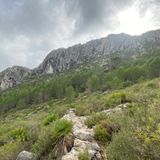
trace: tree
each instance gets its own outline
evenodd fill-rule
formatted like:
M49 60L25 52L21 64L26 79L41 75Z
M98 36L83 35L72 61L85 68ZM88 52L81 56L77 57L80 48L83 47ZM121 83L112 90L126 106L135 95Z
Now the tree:
M150 62L149 66L149 70L151 77L156 77L160 76L160 69L159 71L160 65L160 57L156 57Z
M87 82L87 86L90 92L91 91L92 92L98 90L99 86L99 77L98 76L94 74L94 75L91 76Z
M66 96L68 101L71 102L75 97L75 92L73 87L72 86L68 86L65 90Z

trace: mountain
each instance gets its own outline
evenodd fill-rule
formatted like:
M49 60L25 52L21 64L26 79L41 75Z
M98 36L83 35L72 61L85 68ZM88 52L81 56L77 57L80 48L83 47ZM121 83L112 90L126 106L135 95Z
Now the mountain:
M104 62L104 64L108 56L114 53L117 53L126 56L134 56L137 54L141 54L145 53L150 49L152 49L153 45L156 47L160 45L160 30L154 30L156 31L151 31L143 34L139 36L131 36L123 33L119 34L112 34L104 38L90 41L85 44L80 44L70 47L66 49L61 48L61 49L54 50L48 54L48 55L40 65L34 70L35 72L40 74L57 73L72 69L93 61Z
M28 69L24 67L16 66L12 66L14 67L8 68L2 72L0 74L0 86L1 90L3 90L14 86L21 83L23 81L31 74L31 70Z
M118 54L122 56L129 57L135 57L138 55L146 53L153 48L159 47L160 43L160 29L157 30L150 31L138 36L131 36L127 34L122 33L118 34L111 34L104 38L99 39L90 41L84 44L80 44L67 48L62 48L51 51L40 65L36 68L32 70L22 67L15 67L9 68L4 71L0 74L0 89L6 89L20 83L29 76L34 75L53 74L58 73L77 68L91 62L98 63L105 66L108 62L110 56L114 54Z

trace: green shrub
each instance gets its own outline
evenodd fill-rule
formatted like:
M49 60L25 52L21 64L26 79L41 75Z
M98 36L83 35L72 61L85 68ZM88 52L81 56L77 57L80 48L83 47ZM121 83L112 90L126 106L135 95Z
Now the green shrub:
M70 102L71 103L75 97L75 93L76 94L73 87L72 86L68 86L67 88L66 86L65 92L68 102Z
M60 137L65 136L71 132L72 130L72 123L66 120L60 119L62 120L57 120L54 125L53 132L53 137L56 139Z
M66 139L64 140L68 139L66 138L71 131L72 129L72 123L66 120L64 120L58 119L54 124L47 128L42 131L44 132L41 132L36 143L33 146L33 151L37 153L39 156L39 157L47 155L51 155L56 156L55 154L58 149L61 148L63 149L63 145L65 145L64 143L60 143L65 141L62 139ZM58 151L57 153L59 154Z
M59 107L59 106L55 108L54 111L58 116L58 117L62 117L68 110L68 107L64 106Z
M24 149L24 146L19 142L13 142L6 144L1 147L0 148L0 160L15 160L20 152Z
M46 126L48 125L59 118L58 117L56 114L50 114L52 115L48 115L45 119L43 123L45 127Z
M91 114L91 110L90 110L89 106L81 105L83 106L76 106L76 115L80 116L84 116L89 115Z
M147 86L148 88L155 89L158 87L157 83L159 82L156 81L152 81L148 83Z
M14 140L18 140L22 141L22 142L30 140L29 139L29 135L26 129L22 128L18 128L18 129L13 130L9 133L9 137L13 139Z
M105 113L102 113L98 112L100 113L95 113L90 116L86 119L85 124L90 128L91 128L97 124L101 121L107 119L107 117Z
M156 160L160 159L160 151L159 153L160 147L160 124L158 123L154 123L156 122L154 118L149 116L151 124L147 123L147 126L142 128L138 128L134 133L136 144L137 152L140 159L151 159Z
M117 93L113 93L108 96L106 100L106 107L111 108L109 107L114 107L120 104L121 104L122 100L124 100L125 99L126 101L126 94L124 93L119 92Z
M119 128L120 130L119 126L114 124L110 122L105 120L106 121L101 121L100 124L96 125L96 127L94 129L94 135L95 139L99 141L100 143L104 144L111 141L113 133L118 132Z
M107 150L108 160L138 160L136 153L136 151L134 147L135 146L134 141L132 138L131 134L126 131L121 131L123 132L120 132L114 135L110 144L108 145Z
M94 138L100 142L102 143L106 143L106 142L110 141L111 138L107 132L105 128L104 129L101 125L97 125L94 129Z
M87 149L83 150L85 151L79 153L78 159L81 160L89 160L89 154Z
M39 157L43 155L47 155L51 150L52 149L52 145L54 141L52 137L52 132L51 128L47 129L49 128L45 129L40 133L38 138L36 142L33 146L32 148L33 152L34 152L39 155Z

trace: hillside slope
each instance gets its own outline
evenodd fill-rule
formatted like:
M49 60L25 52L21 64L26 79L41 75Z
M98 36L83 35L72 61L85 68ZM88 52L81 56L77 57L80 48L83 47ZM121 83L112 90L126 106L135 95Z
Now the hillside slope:
M53 100L26 108L14 109L11 111L0 116L0 160L10 159L11 160L15 160L17 156L21 151L26 150L34 153L38 155L40 160L51 159L57 159L65 154L67 156L72 154L71 149L73 150L81 144L77 141L77 146L72 147L73 140L74 139L71 135L71 127L68 121L60 120L63 116L74 121L78 119L79 116L87 116L84 124L89 127L88 131L94 132L94 137L103 150L102 155L107 155L107 160L119 159L120 160L129 160L133 159L136 160L140 159L142 160L151 159L158 160L160 157L159 150L160 146L159 135L159 115L160 111L159 107L160 85L160 79L158 78L151 81L145 81L147 82L137 84L127 88L107 93L95 93L81 94L71 102L66 99L60 100ZM125 95L130 102L129 106L125 111L116 113L115 111L110 115L103 113L100 111L113 108L121 104L121 98ZM75 108L76 112L76 116L71 114L66 114L70 108ZM88 156L84 146L83 145L83 150L79 157L80 158ZM83 129L79 130L75 127L74 129L75 133L79 133L87 135L85 132L81 133ZM70 145L72 146L68 148L67 153L64 147ZM80 122L76 121L76 125L81 125ZM82 144L86 142L84 141L80 143ZM95 145L90 146L95 148ZM93 152L89 152L90 155ZM74 116L74 120L72 116Z

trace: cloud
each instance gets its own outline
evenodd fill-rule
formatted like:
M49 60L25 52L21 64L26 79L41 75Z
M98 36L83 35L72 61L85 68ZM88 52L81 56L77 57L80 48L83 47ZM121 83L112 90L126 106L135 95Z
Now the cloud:
M133 3L133 0L118 0L120 1L115 0L109 1L111 0L100 0L102 1L96 0L78 0L77 8L79 17L78 17L75 25L76 32L80 32L80 34L87 32L91 32L93 33L100 29L101 30L110 30L116 28L118 24L116 22L116 16L118 12L124 9L128 6Z
M120 25L117 19L117 16L120 12L133 5L135 5L135 0L13 0L0 0L0 66L0 70L13 65L21 65L26 66L32 68L37 66L41 62L48 52L55 48L64 47L70 46L76 43L83 42L94 38L98 38L116 30ZM160 16L158 14L160 4L159 0L137 0L136 3L137 7L139 10L139 14L143 17L145 13L149 10L155 15L158 15L153 17L151 22L156 24L160 20Z

